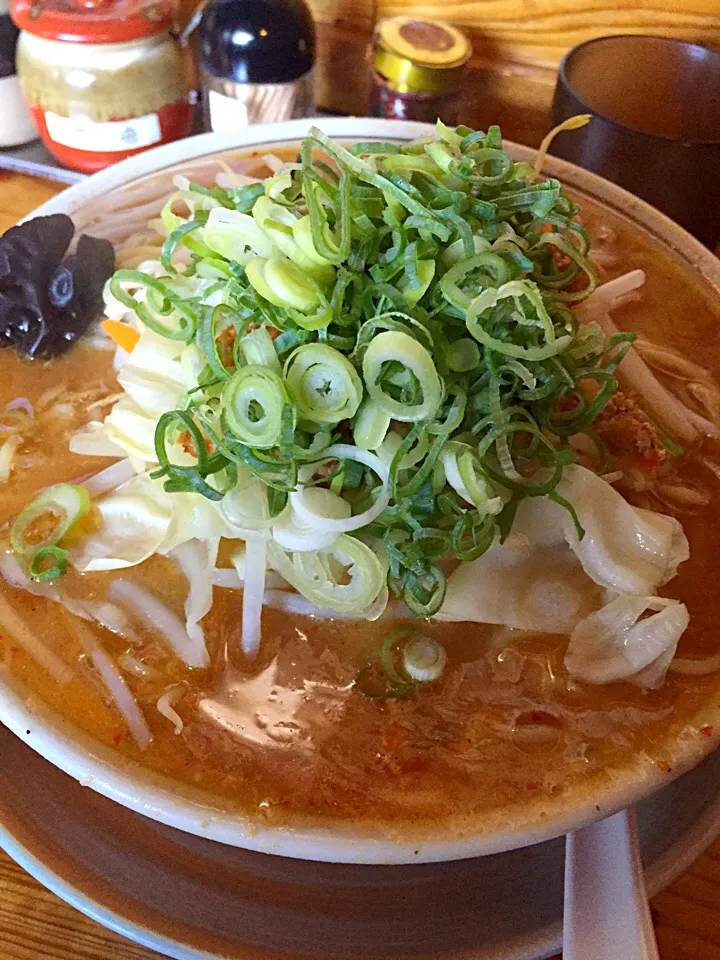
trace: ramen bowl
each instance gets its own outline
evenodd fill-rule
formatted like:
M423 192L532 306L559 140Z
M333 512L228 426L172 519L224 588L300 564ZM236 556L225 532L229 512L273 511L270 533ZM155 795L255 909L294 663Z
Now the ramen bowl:
M587 757L587 774L574 778L570 787L548 789L531 773L522 789L489 803L472 816L458 814L449 803L445 816L424 817L421 803L416 816L332 817L304 812L275 819L259 804L251 814L201 784L162 774L111 748L63 716L58 702L51 706L6 665L0 670L0 720L29 746L80 783L141 814L198 836L247 849L310 860L384 864L416 863L459 859L494 853L541 842L608 815L643 798L697 765L720 741L720 670L688 682L690 693L676 683L677 700L659 695L648 710L648 724L665 724L648 749L629 738L609 767L601 768ZM687 334L674 323L667 336L681 352L687 339L695 356L713 348L712 312L720 300L720 262L678 226L640 200L596 176L550 156L543 167L548 176L556 177L581 204L604 243L611 234L628 238L628 266L643 266L660 276L675 278L685 291L680 311L688 327ZM158 178L169 185L172 173L192 171L206 162L296 149L311 123L294 121L234 133L208 134L165 146L125 161L73 187L38 209L34 216L68 213L78 226L91 234L108 210L120 208L131 191ZM429 131L420 124L334 117L318 123L326 134L341 141L408 141ZM704 320L687 318L688 290L708 312ZM507 147L515 160L532 163L535 151L513 143ZM530 751L517 753L516 764L533 755L533 769L538 770L538 756ZM654 293L656 306L668 307L663 289ZM401 780L394 789L412 793L412 781ZM705 609L705 621L712 633L713 615ZM717 654L710 636L705 653Z

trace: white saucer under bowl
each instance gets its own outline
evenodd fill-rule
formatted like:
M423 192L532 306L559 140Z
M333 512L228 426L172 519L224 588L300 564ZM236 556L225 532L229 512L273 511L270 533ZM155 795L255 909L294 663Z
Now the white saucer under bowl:
M462 861L411 866L368 866L306 862L238 849L175 830L129 810L82 786L35 753L0 725L0 845L37 879L81 911L129 938L179 960L300 960L422 960L540 960L560 949L563 858L563 839L505 853ZM650 893L656 892L683 871L720 832L720 755L716 752L695 770L639 805L640 834Z

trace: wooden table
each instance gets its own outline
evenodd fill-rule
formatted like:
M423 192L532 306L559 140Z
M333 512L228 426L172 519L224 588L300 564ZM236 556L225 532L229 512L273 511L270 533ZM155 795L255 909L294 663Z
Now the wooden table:
M159 954L135 945L102 927L67 905L31 878L7 856L0 852L0 960L140 960L149 960ZM652 907L662 960L720 960L720 840L668 889L653 899ZM52 182L0 171L0 233L18 219L57 193L62 187Z

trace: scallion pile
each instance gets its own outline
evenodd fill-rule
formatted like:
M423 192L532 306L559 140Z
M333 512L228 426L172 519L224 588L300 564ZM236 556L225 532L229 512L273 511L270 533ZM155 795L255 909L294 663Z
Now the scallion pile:
M586 231L576 218L578 208L555 179L540 179L504 151L499 127L483 132L437 125L437 137L408 143L358 142L347 149L313 128L303 143L300 159L266 181L225 189L187 184L171 196L161 215L167 234L158 271L118 270L109 284L109 295L154 334L184 344L181 358L193 381L180 406L159 416L155 433L156 470L167 492L194 492L219 503L266 546L262 558L315 604L345 612L376 611L386 586L416 614L429 618L442 607L447 573L453 563L473 560L510 531L521 498L547 495L573 510L554 490L573 454L569 438L582 433L595 440L592 424L618 385L614 373L633 335L606 338L594 323L580 329L571 306L591 294L597 283Z

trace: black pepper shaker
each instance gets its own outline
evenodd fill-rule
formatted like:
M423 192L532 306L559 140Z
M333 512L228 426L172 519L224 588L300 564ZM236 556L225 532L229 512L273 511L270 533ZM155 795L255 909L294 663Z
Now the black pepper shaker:
M256 123L272 122L310 115L313 111L313 71L315 48L315 34L312 16L303 0L211 0L204 8L198 29L200 52L199 63L206 123L213 131L236 129Z

